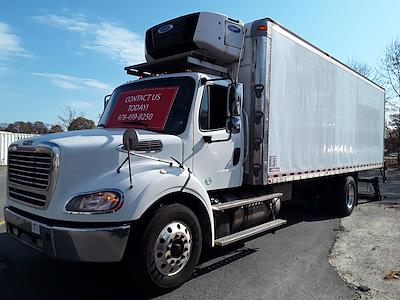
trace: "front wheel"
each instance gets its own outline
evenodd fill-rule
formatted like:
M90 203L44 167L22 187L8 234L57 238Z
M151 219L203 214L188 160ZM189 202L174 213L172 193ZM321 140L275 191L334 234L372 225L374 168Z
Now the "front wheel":
M153 216L145 231L144 235L133 260L135 264L130 266L134 271L140 284L148 289L164 290L178 287L189 279L200 257L202 245L202 237L200 224L195 214L186 206L179 204L172 204L160 208Z

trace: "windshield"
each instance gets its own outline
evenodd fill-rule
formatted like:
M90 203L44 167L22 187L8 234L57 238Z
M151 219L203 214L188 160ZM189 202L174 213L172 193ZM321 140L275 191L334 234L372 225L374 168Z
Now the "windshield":
M143 81L139 81L124 85L115 89L107 106L100 120L99 124L107 128L132 128L143 129L177 135L181 133L185 130L194 93L195 83L194 79L189 77L179 77L177 78L168 78Z

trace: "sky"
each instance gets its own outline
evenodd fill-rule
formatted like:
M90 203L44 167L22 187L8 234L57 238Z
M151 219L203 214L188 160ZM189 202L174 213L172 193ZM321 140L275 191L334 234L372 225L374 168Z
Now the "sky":
M16 121L41 121L51 124L58 123L57 117L67 105L96 122L103 107L103 97L112 92L115 87L136 78L126 74L123 68L128 65L144 62L144 36L146 29L164 21L189 13L201 11L209 11L222 13L246 23L266 17L270 17L343 62L353 59L366 63L373 67L377 66L386 44L396 37L400 37L400 25L399 18L400 0L345 0L326 1L296 0L232 1L218 0L186 1L182 0L156 1L73 1L30 1L16 0L12 1L0 0L0 123L10 123Z

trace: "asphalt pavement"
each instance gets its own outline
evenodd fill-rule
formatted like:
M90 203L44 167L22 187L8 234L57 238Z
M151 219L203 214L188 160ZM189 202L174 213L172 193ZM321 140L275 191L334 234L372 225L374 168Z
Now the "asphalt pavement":
M174 291L156 297L160 299L309 299L355 299L359 297L339 277L326 258L334 241L339 224L339 220L333 216L323 213L317 203L293 203L283 207L281 217L288 219L288 224L274 233L263 234L254 239L241 244L211 252L203 256L190 281ZM10 238L6 233L0 231L0 300L35 299L143 299L154 298L154 295L146 295L122 272L121 264L107 264L73 263L51 259ZM1 211L5 195L5 171L0 169L0 205Z

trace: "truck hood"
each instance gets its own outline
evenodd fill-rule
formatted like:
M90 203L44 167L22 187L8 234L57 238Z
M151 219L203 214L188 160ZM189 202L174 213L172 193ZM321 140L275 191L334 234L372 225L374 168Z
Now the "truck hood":
M44 135L32 138L21 140L16 142L20 148L35 148L40 145L53 145L59 148L60 152L60 164L61 170L63 162L67 161L68 164L81 163L80 167L96 166L97 168L102 166L117 167L123 155L122 161L126 156L126 154L116 149L122 145L122 137L125 129L94 128L95 129L76 131L70 131L61 133ZM139 152L148 156L169 160L171 156L179 160L182 160L183 147L183 143L180 138L175 136L142 130L138 130L139 142L150 141L160 141L162 144L162 151L147 153ZM138 159L133 158L136 162Z
M129 177L127 162L121 169L121 173L117 174L117 169L126 158L128 154L119 149L122 144L123 129L96 128L96 129L68 132L56 134L51 134L23 140L17 142L19 148L31 149L40 146L58 148L59 154L59 166L56 178L52 178L54 187L48 209L48 214L52 211L58 213L62 211L62 207L66 201L77 194L110 188L126 189L130 187L126 182ZM183 140L176 136L151 132L143 130L138 130L139 142L148 141L157 141L157 146L163 145L161 150L159 146L157 151L149 152L139 151L136 153L172 162L171 156L181 162L183 154ZM141 157L131 156L132 176L138 175L143 172L156 168L158 169L168 166L168 164ZM37 210L32 208L31 212L35 211L44 216L44 211ZM19 203L12 204L22 209L24 208Z

